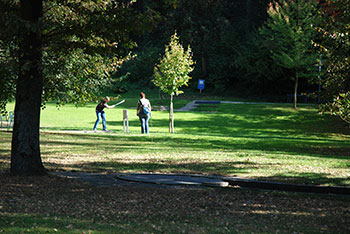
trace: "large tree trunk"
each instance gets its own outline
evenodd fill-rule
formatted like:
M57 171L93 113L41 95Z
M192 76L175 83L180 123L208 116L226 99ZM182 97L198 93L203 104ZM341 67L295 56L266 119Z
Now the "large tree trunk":
M173 94L171 94L170 104L169 117L169 131L170 133L174 133L174 122L173 107Z
M31 0L33 1L21 0L21 16L26 24L26 29L20 33L19 44L19 72L16 90L16 95L15 116L12 140L11 159L11 174L16 175L40 175L47 174L43 166L40 153L39 138L40 114L43 83L42 68L42 41L41 28L39 25L39 18L42 17L42 0Z

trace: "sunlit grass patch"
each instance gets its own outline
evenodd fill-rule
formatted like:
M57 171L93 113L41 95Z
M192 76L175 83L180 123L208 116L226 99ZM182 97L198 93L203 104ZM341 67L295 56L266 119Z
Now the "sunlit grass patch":
M62 170L113 173L120 172L186 173L235 176L298 183L350 186L350 144L349 129L334 117L326 115L318 115L316 106L302 105L296 111L288 104L219 104L216 113L209 113L193 110L186 112L175 112L175 134L168 134L168 113L164 111L154 111L151 122L150 135L140 135L140 125L133 107L138 98L126 100L126 104L115 109L106 110L108 128L113 131L109 133L90 133L95 119L94 104L77 108L73 105L67 105L57 109L54 104L50 104L42 111L41 124L41 153L46 168L50 170ZM1 132L0 157L3 169L7 169L9 165L11 133ZM123 133L122 111L125 107L129 111L130 133ZM185 104L186 100L180 100Z

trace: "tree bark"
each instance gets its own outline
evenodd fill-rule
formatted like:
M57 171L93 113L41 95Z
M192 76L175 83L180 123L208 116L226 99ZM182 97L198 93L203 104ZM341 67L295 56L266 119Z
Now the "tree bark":
M174 133L174 123L173 108L173 94L171 94L170 104L169 113L169 131L170 133Z
M16 175L45 175L46 171L42 163L40 151L39 138L40 117L41 101L43 85L42 64L42 39L41 28L39 24L39 20L42 16L43 9L41 0L35 0L29 1L25 0L21 0L21 17L26 26L20 34L19 43L19 71L16 92L15 117L13 130L11 156L11 174Z

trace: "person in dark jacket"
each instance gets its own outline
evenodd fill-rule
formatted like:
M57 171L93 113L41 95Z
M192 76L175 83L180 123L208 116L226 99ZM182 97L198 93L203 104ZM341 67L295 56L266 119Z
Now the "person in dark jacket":
M104 108L106 108L110 109L115 107L117 105L111 105L113 106L108 105L108 103L110 100L111 99L107 96L103 99L102 99L96 107L96 111L97 119L94 125L93 130L96 131L97 129L97 127L100 121L101 116L102 118L103 131L108 131L106 127L106 120L105 115Z

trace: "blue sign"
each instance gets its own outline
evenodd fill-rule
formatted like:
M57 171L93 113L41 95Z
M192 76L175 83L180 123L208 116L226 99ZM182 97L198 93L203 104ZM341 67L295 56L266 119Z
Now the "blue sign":
M203 90L204 88L204 86L205 80L198 80L198 89Z

